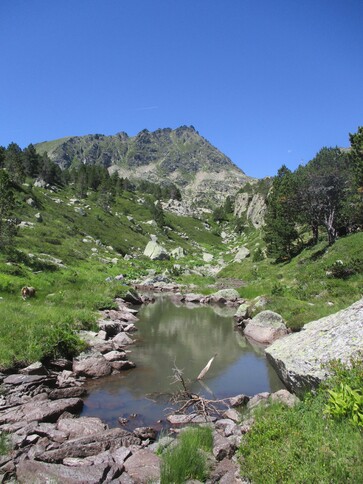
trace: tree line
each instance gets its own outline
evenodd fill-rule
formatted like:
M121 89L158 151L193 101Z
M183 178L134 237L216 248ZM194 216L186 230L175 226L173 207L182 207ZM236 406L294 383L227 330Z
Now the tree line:
M314 245L318 242L320 231L325 231L329 245L333 244L338 236L346 234L363 228L363 127L359 127L357 133L349 135L351 146L349 150L323 147L317 154L306 166L299 166L293 173L284 165L280 168L273 182L272 189L267 201L268 206L265 221L264 239L267 245L268 254L278 260L290 259L304 244L302 235L310 231L311 235L309 243Z
M69 168L61 170L59 166L48 157L47 153L40 155L32 144L23 150L15 143L10 143L7 148L0 146L0 167L7 171L10 181L19 184L24 183L27 178L40 179L48 184L62 187L72 185L80 198L86 198L88 190L93 190L102 194L110 193L111 198L122 193L122 191L139 191L153 196L157 200L176 199L181 201L181 192L173 183L169 183L161 185L144 180L131 181L127 178L121 178L116 171L111 176L105 167L101 165L87 165L80 162L75 163Z
M124 192L139 192L149 195L156 200L176 199L181 201L181 191L172 183L161 185L143 180L131 181L127 178L121 178L116 171L111 175L105 166L99 165L87 165L79 162L62 171L59 166L48 157L47 153L41 154L37 153L35 147L31 144L23 150L15 143L10 143L7 148L0 146L0 249L9 246L17 228L16 219L12 216L15 206L14 192L25 182L32 183L37 180L43 182L47 185L62 188L71 187L78 198L87 198L90 191L96 194L98 205L106 211L110 211L118 196ZM154 203L150 200L146 201L158 225L163 226L165 222L163 211L160 203Z

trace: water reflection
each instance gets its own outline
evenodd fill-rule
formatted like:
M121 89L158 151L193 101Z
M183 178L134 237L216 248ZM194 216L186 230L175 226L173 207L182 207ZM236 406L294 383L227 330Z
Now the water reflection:
M137 424L152 424L163 416L167 404L167 394L177 389L172 383L172 369L175 365L183 371L184 377L193 381L212 356L218 353L204 380L207 389L198 382L192 383L192 390L210 397L209 391L218 399L242 393L251 395L263 391L275 391L282 388L282 384L268 363L261 347L252 344L238 331L234 330L234 323L228 308L207 306L176 306L169 298L161 297L153 304L143 307L139 314L140 320L137 324L139 332L134 335L138 341L132 348L131 358L137 365L136 369L99 380L95 380L88 383L90 394L86 400L83 415L99 416L112 425L116 425L118 417L136 413L142 416L142 420Z

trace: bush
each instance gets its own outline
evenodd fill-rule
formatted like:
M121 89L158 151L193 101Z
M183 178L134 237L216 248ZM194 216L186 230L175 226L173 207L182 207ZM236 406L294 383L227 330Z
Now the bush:
M326 385L329 399L325 406L324 413L337 420L347 419L355 426L363 428L363 358L359 357L351 360L348 368L339 361L331 362L328 367L332 374L332 376Z
M257 247L253 253L253 257L252 258L253 262L258 262L264 260L264 255L262 250L259 246L258 249Z
M353 425L363 428L363 395L360 389L353 390L348 384L341 383L339 389L335 390L328 390L330 397L325 407L324 413L336 419L341 420L347 417Z
M326 269L328 277L330 277L342 279L346 279L354 274L358 274L363 272L363 260L358 258L354 258L349 260L345 263L341 260L336 260L332 265L327 267Z

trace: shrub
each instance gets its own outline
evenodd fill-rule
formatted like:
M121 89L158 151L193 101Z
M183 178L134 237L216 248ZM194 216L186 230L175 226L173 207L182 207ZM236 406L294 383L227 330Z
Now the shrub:
M324 413L336 419L340 420L347 417L353 425L363 428L363 395L360 389L353 390L348 384L341 383L339 389L335 390L328 390L330 397L325 407Z
M253 257L252 258L253 262L258 262L264 260L264 255L262 250L259 246L258 249L257 247L253 253Z

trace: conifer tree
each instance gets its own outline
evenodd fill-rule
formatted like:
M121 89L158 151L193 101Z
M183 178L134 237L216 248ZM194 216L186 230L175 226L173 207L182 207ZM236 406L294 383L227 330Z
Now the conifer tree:
M12 217L12 213L15 205L14 196L12 186L9 175L2 169L0 171L0 249L10 245L12 241L13 237L16 233L16 223L15 218Z
M265 221L266 222L264 239L267 245L268 254L278 260L290 259L293 253L294 243L298 237L298 235L295 224L296 217L295 208L294 197L296 189L293 176L290 170L284 164L279 170L277 175L274 180L271 194L268 200L268 206Z

